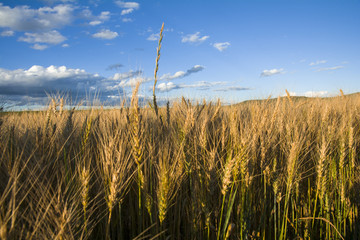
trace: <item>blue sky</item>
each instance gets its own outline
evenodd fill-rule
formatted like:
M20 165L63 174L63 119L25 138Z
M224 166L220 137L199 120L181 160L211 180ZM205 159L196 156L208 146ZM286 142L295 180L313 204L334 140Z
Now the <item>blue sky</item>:
M15 106L26 106L42 103L48 94L59 92L82 98L97 91L101 100L107 103L118 102L118 96L128 96L137 80L142 82L140 95L146 99L152 96L153 75L158 37L161 24L165 23L164 37L161 54L157 91L158 99L169 100L183 96L194 99L214 100L219 98L228 103L238 102L243 100L283 95L286 89L295 96L329 96L338 94L340 87L346 93L360 92L360 1L308 1L304 0L282 1L198 1L194 0L170 1L119 1L77 0L8 1L0 1L0 98Z

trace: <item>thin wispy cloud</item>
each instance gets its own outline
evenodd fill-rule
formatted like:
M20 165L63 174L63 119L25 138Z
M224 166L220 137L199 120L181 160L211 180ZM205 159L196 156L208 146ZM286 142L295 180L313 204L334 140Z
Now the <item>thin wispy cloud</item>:
M284 73L284 69L282 68L278 69L273 69L267 70L263 70L260 76L263 77L269 77L275 75Z
M167 92L178 89L192 88L196 88L198 90L207 90L214 86L225 84L222 82L211 82L201 81L193 84L176 84L172 82L167 82L158 84L157 89L161 92Z
M303 95L307 97L323 97L328 95L328 91L308 91L303 94Z
M213 46L215 48L221 52L228 48L230 45L230 43L228 42L224 42L222 43L214 43Z
M107 29L104 29L92 35L95 38L105 39L110 40L115 38L118 37L118 33L116 32L111 31Z
M244 87L240 87L232 86L230 87L222 88L213 90L215 91L219 91L223 92L234 91L242 91L251 90L251 88Z
M36 44L35 44L30 47L36 50L41 50L39 51L44 50L48 48L48 45Z
M90 25L94 26L102 24L106 21L110 19L110 12L108 11L105 11L101 12L99 16L93 17L92 16L93 20L89 22L89 26Z
M153 33L147 38L147 40L152 41L158 41L159 37L159 34Z
M109 65L106 69L107 70L118 70L124 66L125 65L119 64L111 64L113 65Z
M345 67L343 66L340 65L340 66L329 67L325 68L320 68L314 71L317 71L315 72L327 71L331 71L341 69Z
M312 66L319 65L319 64L323 64L327 63L327 60L319 60L315 62L312 62L308 65Z
M208 39L210 37L208 36L200 36L200 32L197 32L193 34L189 34L185 36L183 36L181 41L184 43L201 43Z
M225 84L225 82L210 82L204 81L200 81L198 82L197 82L193 84L185 84L180 86L183 88L197 88L199 90L207 90L214 86L221 85Z
M134 77L139 76L144 72L140 70L134 71L130 70L129 72L119 73L115 73L113 77L109 78L112 80L116 80L115 81L128 79Z
M196 65L186 71L179 71L172 75L170 74L166 74L162 75L159 79L164 81L168 81L180 78L183 78L188 76L194 73L199 72L205 69L204 68L204 67L200 65Z
M2 32L1 31L0 36L5 37L9 37L14 36L14 31L10 30L6 30Z
M121 10L121 15L126 15L131 13L135 10L139 9L140 5L139 3L135 2L129 2L119 1L114 2L121 8L123 8L122 12Z
M148 33L152 33L147 37L147 40L152 41L158 41L159 39L160 32L154 33L153 32L152 28L148 28L147 30L141 33L140 34L140 35L144 35ZM165 32L172 32L175 31L171 28L166 28L162 31Z
M104 79L102 82L102 88L106 90L107 91L116 91L119 89L121 89L127 87L133 87L137 85L139 83L144 83L154 80L151 78L144 77L140 75L137 75L132 77L120 80L120 82L116 81L113 81L113 79Z
M122 22L131 22L134 21L130 18L122 18Z

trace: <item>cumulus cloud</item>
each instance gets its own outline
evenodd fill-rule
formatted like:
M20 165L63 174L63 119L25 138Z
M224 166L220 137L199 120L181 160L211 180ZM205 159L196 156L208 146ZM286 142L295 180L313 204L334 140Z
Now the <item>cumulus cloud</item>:
M61 45L63 46L61 47L65 48L69 47L69 44L66 43Z
M194 66L186 71L187 72L181 71L179 71L172 75L170 74L165 74L159 78L161 80L168 81L180 78L183 78L188 76L194 73L199 72L205 69L204 68L204 67L200 65L196 65Z
M278 74L282 74L284 70L283 68L279 69L275 69L267 70L263 70L262 74L261 72L261 77L267 77Z
M208 39L210 37L208 36L202 36L201 38L200 33L201 32L197 32L193 34L189 34L187 35L182 37L182 42L185 43L201 43Z
M121 15L125 15L129 14L135 10L139 9L140 5L139 3L135 2L129 2L117 1L115 2L119 7L124 8L121 12Z
M214 47L221 52L228 48L230 45L230 43L228 42L224 42L222 43L214 43L213 46Z
M304 96L309 97L323 97L329 94L328 93L327 91L308 91L304 93Z
M177 89L180 87L172 82L168 82L166 83L162 83L158 84L157 89L161 92L167 92L172 90Z
M319 60L315 62L312 62L308 65L313 66L326 63L328 61L326 60Z
M321 68L317 69L316 72L324 71L328 71L340 69L344 68L344 66L333 66L335 67Z
M110 40L115 38L119 35L118 34L117 32L113 32L107 29L104 29L92 35L94 38L98 38Z
M57 67L52 65L48 67L38 66L40 65L35 65L26 70L22 69L10 70L0 68L0 94L5 95L23 95L35 97L42 97L46 96L46 92L70 91L74 91L85 94L87 87L96 86L97 81L102 78L96 74L91 74L81 69L73 69L63 66Z
M42 7L37 9L33 9L28 6L17 6L13 8L8 6L4 6L1 2L0 5L0 27L8 28L14 31L46 31L51 30L55 28L60 28L66 25L70 24L73 18L73 12L75 8L71 5L62 4L52 7Z
M6 30L2 32L1 31L0 36L5 37L9 37L14 35L14 31L8 30Z
M25 35L17 40L29 43L42 43L53 44L55 45L61 43L67 39L57 31L56 30L52 30L52 31L36 33L30 33L26 32Z

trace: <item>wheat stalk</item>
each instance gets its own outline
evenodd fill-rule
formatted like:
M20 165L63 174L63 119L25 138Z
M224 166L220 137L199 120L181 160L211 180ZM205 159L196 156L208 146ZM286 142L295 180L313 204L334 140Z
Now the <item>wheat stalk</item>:
M157 53L156 61L155 65L154 76L153 96L153 102L154 108L156 115L157 117L158 115L158 105L157 105L155 92L157 81L158 81L157 77L158 67L159 69L160 52L162 44L163 35L164 23L163 23L160 31L158 44Z

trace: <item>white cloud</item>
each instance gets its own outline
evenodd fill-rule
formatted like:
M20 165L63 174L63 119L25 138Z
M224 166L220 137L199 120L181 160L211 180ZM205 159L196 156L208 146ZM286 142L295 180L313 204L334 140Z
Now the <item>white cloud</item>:
M218 85L222 85L225 83L223 82L211 82L202 81L192 84L176 84L172 82L170 82L162 83L158 84L157 89L161 92L168 92L175 89L192 88L197 88L197 90L207 90L211 87Z
M7 37L13 36L14 35L14 31L8 30L4 30L6 31L1 32L0 36Z
M69 47L69 44L65 44L67 43L61 45L63 46L61 47L65 48Z
M222 85L226 83L224 82L212 82L200 81L193 84L187 85L181 85L178 87L185 88L198 88L200 90L207 90L211 87L218 85Z
M99 25L110 19L110 17L111 13L109 11L105 11L101 12L99 16L93 16L90 10L87 9L82 12L85 18L89 18L93 20L89 22L89 26L90 25L94 26Z
M117 32L113 32L107 29L104 29L99 32L92 35L95 38L108 39L108 40L116 38L118 35L118 33Z
M304 93L304 96L309 97L323 97L329 94L328 93L327 91L308 91Z
M186 71L187 72L181 71L179 71L172 75L170 74L165 74L160 77L159 80L169 81L174 79L186 77L194 73L202 71L204 68L204 67L200 65L196 65L194 66Z
M187 35L182 37L182 42L184 43L188 42L191 43L201 43L208 39L210 37L208 36L204 36L200 37L200 32L197 32L193 34L189 34Z
M25 35L25 37L21 37L17 40L29 43L42 43L53 44L55 45L60 43L66 40L67 39L58 32L59 31L53 30L52 31L46 32L34 33L30 33L26 32Z
M45 92L55 92L63 90L73 90L86 91L85 86L91 85L95 85L100 78L98 75L88 73L84 70L80 69L72 69L65 66L56 67L52 65L48 67L44 67L38 65L34 65L26 70L22 69L10 70L0 68L0 94L11 95L15 95L46 96Z
M312 62L308 65L313 66L326 63L328 61L326 60L319 60L315 62Z
M120 82L117 83L112 80L114 79L106 79L103 81L103 85L107 91L115 91L122 88L129 87L135 87L138 82L143 83L148 82L153 80L153 78L148 78L138 75L130 78L126 78L129 80L124 79L120 79Z
M119 7L124 8L134 9L138 9L140 7L139 3L135 2L130 2L116 1L116 3Z
M28 6L17 6L13 8L4 5L0 2L0 27L5 27L15 31L47 31L55 28L59 28L69 24L73 18L72 14L75 8L70 5L65 5L61 4L54 7L43 7L36 9L32 9Z
M233 91L240 91L251 90L251 88L243 87L233 86L229 86L231 87L222 88L213 90L216 91L220 91L224 92Z
M48 45L35 44L32 46L30 47L36 50L44 50L49 47L48 46Z
M179 86L178 86L172 82L168 82L166 83L162 83L158 84L157 89L161 92L167 92L172 90L175 89L179 88Z
M119 7L124 8L121 12L121 15L125 15L129 14L135 10L139 9L140 5L139 3L135 2L129 2L117 1L115 2Z
M328 71L340 69L344 68L344 66L333 66L335 67L321 68L316 70L316 72L324 71Z
M282 74L284 70L283 68L279 69L275 69L267 70L263 70L262 74L261 72L261 77L267 77L278 74Z
M134 11L135 10L131 8L129 9L125 9L121 11L121 15L125 15L130 13Z
M147 40L152 41L157 41L159 38L159 34L153 33L147 38Z
M220 51L221 52L226 49L230 46L230 43L228 42L225 42L221 43L214 43L213 46L214 47Z
M130 18L122 18L122 22L131 22L134 21Z
M102 82L106 90L111 91L121 88L127 87L134 86L139 82L143 83L155 80L151 77L146 77L140 76L144 73L140 70L134 71L130 70L129 72L115 73L113 76L103 80ZM159 80L164 80L168 81L188 76L193 73L201 71L205 68L199 65L195 65L195 66L189 69L185 72L183 71L179 71L172 75L170 74L166 74L160 77ZM191 85L176 85L176 88L187 88L191 87L204 88L208 88L212 83L201 82ZM174 83L162 83L158 84L157 88L161 91L169 91L175 88ZM118 65L113 65L116 66Z
M101 12L101 13L99 17L99 19L104 20L102 21L106 21L109 20L110 16L110 12L108 11L105 11Z
M133 87L137 85L138 82L143 83L149 81L149 78L146 78L139 76L131 78L124 84L125 87L129 86Z
M129 72L121 73L115 73L113 77L110 78L110 80L115 80L115 81L128 79L134 77L141 75L143 72L140 70L134 71L130 70Z
M92 20L89 24L93 26L95 26L103 23L101 22L103 21L95 20L93 22Z

